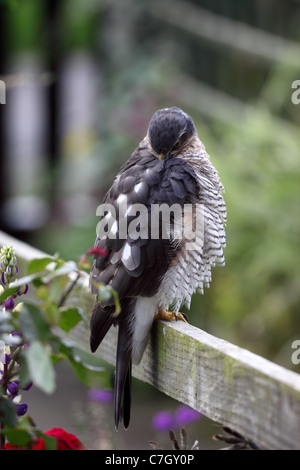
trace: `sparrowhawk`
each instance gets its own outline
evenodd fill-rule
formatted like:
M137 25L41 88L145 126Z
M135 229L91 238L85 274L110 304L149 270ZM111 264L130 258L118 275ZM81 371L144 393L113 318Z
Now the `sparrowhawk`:
M116 316L114 297L100 302L97 297L90 322L91 332L90 341L91 351L95 351L112 325L118 325L118 335L115 380L115 427L123 418L124 426L128 427L130 419L131 391L131 373L132 363L139 363L145 348L154 317L170 309L177 315L182 304L189 306L192 294L197 290L203 293L203 288L209 286L211 279L211 266L224 263L223 249L225 245L226 208L222 194L224 189L217 172L212 164L203 144L198 137L194 123L190 116L177 107L159 109L152 117L145 137L119 172L104 199L105 210L101 218L102 230L96 238L95 246L106 249L106 256L94 258L90 277L91 291L97 295L99 283L108 285L117 292L122 311ZM159 208L174 208L167 218ZM136 229L132 234L129 229L131 222ZM189 232L185 230L184 224L189 225ZM137 216L136 206L140 209ZM157 216L154 222L153 212Z

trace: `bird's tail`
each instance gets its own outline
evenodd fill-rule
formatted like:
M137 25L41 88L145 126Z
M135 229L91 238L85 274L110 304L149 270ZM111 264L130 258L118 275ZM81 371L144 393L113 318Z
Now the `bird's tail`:
M123 306L119 321L119 325L117 351L115 381L115 394L114 398L115 420L115 427L118 429L119 422L123 420L124 426L126 429L128 427L130 420L131 398L131 381L132 359L132 336L133 330L132 326L134 306L134 300L131 300Z
M121 312L118 316L114 316L115 310L115 306L103 306L97 302L95 303L91 319L90 326L91 331L90 336L90 347L92 352L95 352L113 323L119 323L116 364L114 394L115 418L115 427L118 428L119 422L123 420L125 429L128 427L130 420L131 397L132 341L134 314L134 308L135 300L131 299L121 300Z

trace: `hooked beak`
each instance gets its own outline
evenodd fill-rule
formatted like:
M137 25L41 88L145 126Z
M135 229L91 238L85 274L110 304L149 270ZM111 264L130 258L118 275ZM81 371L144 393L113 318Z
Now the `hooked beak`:
M162 153L161 152L158 156L158 158L164 160L166 156Z

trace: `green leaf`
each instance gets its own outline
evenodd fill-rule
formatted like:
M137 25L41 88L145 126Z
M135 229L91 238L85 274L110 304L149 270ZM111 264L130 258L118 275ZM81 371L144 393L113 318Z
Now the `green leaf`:
M0 423L2 423L8 426L17 426L18 420L17 421L16 409L16 405L11 401L7 398L2 396L0 398Z
M103 362L96 356L89 353L77 347L67 340L63 340L60 345L59 350L66 356L79 380L89 387L94 386L98 386L104 388L110 388L110 372L103 366Z
M53 367L50 356L51 351L39 341L35 340L30 345L25 351L24 354L27 364L29 373L33 384L39 388L46 393L51 394L55 389L55 375Z
M46 450L57 450L57 439L56 439L53 437L46 434L39 430L36 430L35 432L36 436L43 439L45 444Z
M47 286L43 284L42 284L38 286L37 285L36 293L36 297L39 299L43 300L47 300L49 296L49 286Z
M66 359L66 356L63 354L59 352L57 353L52 351L51 356L51 361L53 365L54 365L61 361ZM59 338L58 341L59 343Z
M46 318L49 324L53 326L57 326L59 323L61 317L61 313L60 313L56 302L50 301L49 302L45 302L43 305L43 310L44 308Z
M24 388L28 386L28 385L31 381L30 373L28 367L27 360L26 362L25 354L24 350L23 350L20 356L20 360L19 377L20 384L21 388Z
M60 309L61 314L61 318L59 323L59 327L63 329L67 333L73 328L83 319L85 319L85 317L81 309L74 307L68 307Z
M44 318L42 313L36 305L28 303L24 303L23 307L19 315L20 327L26 339L29 340L38 339L44 341L48 340L51 336L51 331L50 327Z
M9 443L25 449L29 447L32 442L33 439L31 433L26 429L18 427L11 428L9 427L5 427L3 431L4 434Z
M31 449L35 439L38 438L43 438L47 450L56 450L57 446L56 444L56 440L50 436L45 435L42 431L36 428L34 422L30 416L26 415L19 419L16 427L4 426L3 433L10 444L15 445L23 449Z
M55 259L52 257L43 257L45 258L33 259L32 262L31 260L27 266L27 274L30 274L40 272L44 270L50 263L55 262Z
M40 274L39 276L34 279L31 283L35 288L39 288L40 286L44 286L45 284Z
M49 285L49 294L48 298L53 301L57 303L58 301L61 297L63 293L66 286L69 282L70 281L68 275L64 274L59 276L52 279Z

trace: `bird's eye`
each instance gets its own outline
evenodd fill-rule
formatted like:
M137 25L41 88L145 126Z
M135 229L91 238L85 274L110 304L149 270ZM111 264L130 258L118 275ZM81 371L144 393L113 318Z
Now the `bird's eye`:
M178 149L180 147L181 143L181 142L182 141L178 140L173 147L173 150Z

